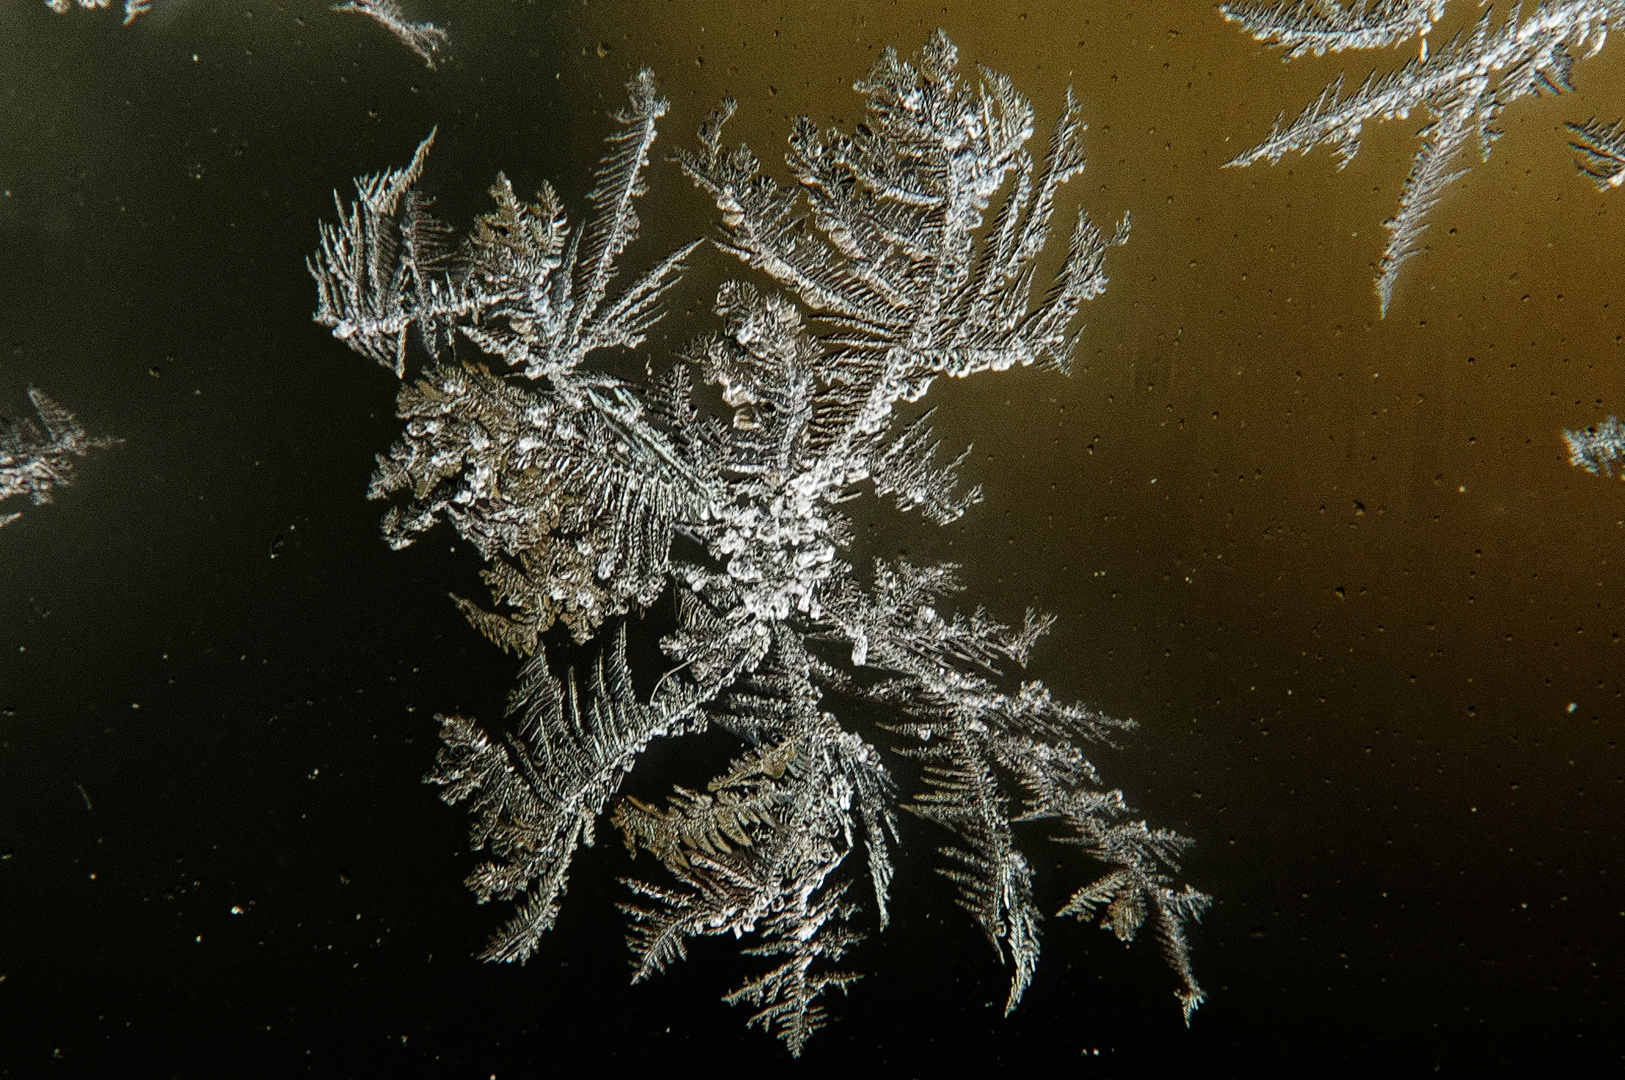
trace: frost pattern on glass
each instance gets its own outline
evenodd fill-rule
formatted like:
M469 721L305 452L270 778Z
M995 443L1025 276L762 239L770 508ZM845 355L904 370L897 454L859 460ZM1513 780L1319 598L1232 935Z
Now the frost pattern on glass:
M1497 126L1503 109L1521 97L1572 90L1573 48L1593 57L1604 46L1610 26L1625 16L1625 0L1560 0L1538 4L1526 18L1519 4L1497 26L1488 6L1473 26L1433 51L1422 36L1417 53L1399 69L1380 76L1373 72L1352 92L1344 95L1341 74L1288 125L1278 118L1269 137L1226 164L1235 168L1326 145L1336 152L1340 169L1356 156L1365 122L1409 116L1412 110L1425 111L1430 120L1417 132L1421 142L1394 216L1384 223L1390 237L1378 264L1375 288L1385 316L1401 266L1421 251L1427 216L1450 184L1469 170L1460 160L1469 145L1485 161L1502 130ZM1399 0L1343 11L1327 0L1275 5L1227 5L1222 10L1261 40L1287 47L1287 61L1311 52L1392 45L1427 32L1442 13L1442 4Z
M458 242L417 187L433 135L405 168L359 179L309 264L320 294L316 319L357 352L404 376L410 341L420 342L430 362L397 402L408 429L376 470L371 495L398 499L384 518L384 537L399 548L443 520L482 552L495 607L457 600L475 628L525 659L506 734L494 738L471 719L442 716L444 745L428 778L474 812L473 845L492 853L467 882L481 900L517 899L516 913L488 944L486 959L524 961L555 921L573 855L605 810L632 854L647 854L668 872L663 882L628 881L635 982L683 958L692 937L748 935L767 969L726 996L798 1053L826 1019L824 998L860 978L842 964L857 941L860 903L885 928L902 809L945 830L942 869L1012 975L1007 1009L1020 1002L1040 954L1032 869L1012 826L1041 820L1105 867L1062 910L1131 938L1150 920L1175 971L1186 1020L1204 998L1190 967L1185 932L1209 898L1172 880L1187 839L1133 818L1121 792L1104 786L1082 748L1132 726L1055 699L1040 681L1012 679L1052 620L1031 611L1013 628L983 610L954 613L955 566L848 562L854 527L841 505L873 493L947 524L980 497L958 483L960 457L940 462L927 411L907 410L937 379L1036 364L1065 372L1080 333L1080 306L1106 288L1105 253L1127 239L1127 216L1109 240L1079 211L1050 280L1036 280L1062 185L1083 170L1081 113L1070 93L1040 161L1028 151L1034 111L1003 74L962 81L954 47L939 30L911 63L888 51L863 83L868 116L850 135L798 120L790 139L791 187L762 174L750 151L721 141L731 102L710 117L680 165L721 211L719 245L783 292L736 279L720 286L713 306L722 328L692 343L674 364L635 383L587 367L588 354L639 349L695 245L683 246L616 291L619 260L639 228L634 206L664 103L647 71L636 77L590 197L592 217L575 228L548 187L528 203L499 175L490 211ZM662 805L614 795L650 740L718 728L739 739L741 755L702 789L679 786ZM673 592L679 623L660 643L671 662L636 692L626 653L627 618ZM599 653L585 678L553 672L542 636L557 624ZM719 391L724 415L704 411L695 376ZM921 791L901 799L894 765L920 775ZM872 739L905 743L891 759ZM486 359L457 361L469 344Z
M26 392L39 420L24 417L8 421L0 419L0 504L15 497L26 496L37 506L52 501L52 489L72 481L74 459L85 455L89 450L112 445L116 440L88 436L76 417L39 390L31 388ZM0 528L17 519L21 512L0 512Z
M1625 479L1625 428L1615 416L1611 415L1597 425L1579 430L1564 430L1563 435L1569 448L1571 463L1598 475L1612 477L1618 467Z
M346 0L346 2L333 5L332 10L340 12L354 12L367 16L392 33L408 48L422 60L430 70L435 69L437 54L447 41L447 32L428 21L418 22L407 18L396 0Z
M47 6L56 14L65 14L75 6L88 10L104 9L111 6L111 0L45 0ZM146 14L151 10L152 0L124 0L123 7L124 16L123 25L127 26L142 14Z

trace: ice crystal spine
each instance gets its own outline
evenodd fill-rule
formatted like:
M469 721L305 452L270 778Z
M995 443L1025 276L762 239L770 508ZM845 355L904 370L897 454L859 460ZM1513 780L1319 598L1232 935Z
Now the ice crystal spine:
M1570 452L1571 463L1597 475L1612 477L1618 467L1625 479L1625 468L1620 467L1625 461L1625 428L1615 416L1611 415L1597 425L1579 430L1564 430L1563 435Z
M499 175L490 211L458 242L418 188L433 135L405 168L358 179L309 263L320 297L316 320L356 351L402 376L420 346L426 366L397 399L407 430L378 466L371 495L396 500L383 521L386 540L403 547L444 520L483 554L494 607L457 599L474 627L524 659L507 733L495 738L467 717L441 717L444 745L427 779L473 810L472 846L491 854L467 881L479 898L520 901L484 956L524 961L555 921L573 855L606 811L631 852L661 864L664 881L628 880L635 982L667 969L696 937L749 935L769 968L726 996L798 1054L827 1018L824 998L860 978L844 965L868 924L886 928L902 809L946 832L942 869L1012 975L1007 1009L1018 1005L1040 957L1033 867L1014 834L1017 821L1045 821L1102 867L1062 910L1132 938L1148 919L1156 925L1186 1019L1204 998L1190 967L1185 929L1209 901L1171 878L1188 840L1134 819L1121 792L1105 787L1082 748L1130 726L1054 698L1041 682L1013 679L1052 620L1031 610L1013 627L983 611L944 611L959 587L953 565L852 564L849 501L878 495L946 524L978 498L957 480L964 455L943 462L925 410L911 409L937 379L1036 364L1065 371L1077 342L1082 305L1106 288L1105 254L1128 238L1127 216L1108 239L1080 210L1052 278L1037 281L1063 185L1083 170L1081 111L1069 92L1040 159L1029 153L1034 111L1003 74L962 80L954 46L938 31L911 63L888 50L863 83L867 120L850 134L798 120L790 138L791 187L764 174L750 151L722 143L731 101L709 118L680 165L722 214L716 245L759 275L722 284L713 305L721 327L667 360L644 341L695 246L686 244L617 288L663 102L646 71L633 79L581 227L571 223L550 187L527 202ZM656 804L615 795L648 743L709 728L735 736L741 752L722 775ZM660 642L670 662L637 693L625 651L629 618L672 595L678 623ZM598 652L585 677L553 671L545 641L556 625ZM590 365L596 355L643 349L647 378L622 380ZM702 409L695 377L720 390L721 415ZM899 798L911 770L923 789Z
M1390 235L1379 262L1375 285L1382 315L1387 313L1401 266L1420 252L1428 215L1451 183L1469 171L1460 158L1469 145L1486 161L1501 130L1497 125L1503 109L1521 97L1571 90L1572 47L1592 57L1604 46L1610 27L1625 17L1625 0L1548 0L1525 16L1518 5L1497 26L1487 6L1475 24L1432 51L1423 37L1417 54L1398 70L1379 76L1374 72L1346 96L1341 74L1288 125L1278 118L1269 137L1226 164L1239 167L1326 145L1336 152L1340 169L1357 155L1364 123L1425 111L1430 119L1418 133L1421 142L1394 216L1384 223ZM1309 53L1391 45L1426 33L1442 14L1443 4L1425 0L1392 0L1344 9L1327 0L1286 1L1274 7L1233 3L1220 9L1260 40L1287 47L1286 61ZM1581 169L1601 182L1593 167L1605 168L1610 144L1596 141L1605 132L1580 128Z
M72 480L74 459L85 455L89 450L112 445L116 440L88 436L76 417L39 390L31 388L26 392L39 420L22 417L11 421L0 420L0 504L15 497L26 496L36 505L50 503L54 487L67 486ZM21 512L0 512L0 528L17 519Z
M423 61L430 70L436 69L437 55L447 42L447 33L429 21L413 21L407 18L396 0L347 0L332 6L332 10L340 12L354 12L368 17L390 32Z

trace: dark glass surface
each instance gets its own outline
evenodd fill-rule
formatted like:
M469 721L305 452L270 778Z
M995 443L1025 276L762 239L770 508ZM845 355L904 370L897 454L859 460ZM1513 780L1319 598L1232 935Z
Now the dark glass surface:
M1088 171L1067 191L1103 223L1133 211L1132 243L1114 252L1071 378L1023 370L934 388L941 434L977 446L965 473L987 500L945 531L888 511L860 521L860 558L887 551L963 562L968 598L1010 618L1034 602L1060 617L1029 669L1058 692L1141 724L1100 766L1149 818L1197 838L1185 876L1218 899L1193 940L1208 1002L1185 1030L1155 946L1050 918L1038 976L1017 1014L1001 1017L1006 975L933 869L939 836L911 821L889 928L852 958L866 973L796 1068L846 1074L1056 1066L1062 1075L1250 1075L1274 1069L1373 1076L1575 1064L1619 1067L1625 925L1621 859L1625 489L1570 467L1559 433L1621 410L1625 206L1573 173L1560 124L1625 110L1620 44L1575 67L1577 94L1516 103L1493 157L1450 190L1384 321L1369 284L1421 118L1377 124L1346 171L1323 152L1239 171L1217 168L1343 70L1397 67L1401 51L1282 64L1203 4L414 3L453 35L445 70L430 72L378 28L315 3L164 1L139 21L15 0L0 18L0 410L16 415L35 384L120 445L87 458L74 485L0 534L0 1076L549 1076L564 1063L688 1070L784 1067L784 1050L717 999L748 970L731 941L699 941L686 965L631 989L616 879L634 868L610 830L576 861L561 923L529 966L484 966L470 957L501 916L465 892L467 817L418 781L433 759L437 710L497 720L516 665L470 630L445 594L480 595L477 555L448 532L397 554L381 543L365 482L395 433L393 380L309 323L316 297L302 262L350 176L403 164L431 126L440 132L426 179L443 217L466 226L499 169L527 191L550 179L576 215L629 74L651 65L672 101L659 148L681 146L720 97L741 100L731 132L776 164L793 115L851 126L862 105L850 88L887 44L910 54L936 25L1031 96L1045 131L1071 82L1091 123ZM651 167L637 266L710 229L712 210L671 164ZM702 782L732 749L721 738L655 746L628 790ZM711 327L707 297L734 265L707 250L655 336L664 351ZM1038 860L1040 905L1055 911L1084 871Z

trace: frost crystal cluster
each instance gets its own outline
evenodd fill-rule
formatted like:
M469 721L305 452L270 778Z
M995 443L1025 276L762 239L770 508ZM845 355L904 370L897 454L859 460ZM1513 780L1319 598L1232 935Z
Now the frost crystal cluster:
M17 496L28 496L35 505L51 502L53 488L71 483L74 458L83 456L91 449L111 445L114 440L89 437L74 416L37 389L30 388L27 393L38 417L38 423L28 417L10 421L0 419L0 504ZM0 511L0 527L14 521L21 513Z
M1546 0L1526 16L1520 3L1498 25L1488 5L1474 24L1432 51L1425 36L1444 13L1445 0L1358 0L1348 9L1331 0L1282 0L1278 3L1223 3L1220 10L1259 40L1286 48L1286 61L1310 54L1393 46L1418 36L1417 54L1397 70L1379 77L1374 71L1352 92L1344 94L1341 74L1292 123L1283 126L1284 113L1267 139L1228 162L1228 166L1244 166L1325 145L1337 152L1340 169L1356 156L1365 122L1407 116L1415 109L1429 118L1418 134L1422 142L1403 188L1397 213L1384 224L1390 235L1378 267L1375 285L1383 315L1387 312L1400 266L1421 251L1427 216L1450 184L1468 171L1462 153L1470 147L1485 161L1502 130L1497 126L1503 109L1521 97L1572 90L1569 76L1577 49L1592 57L1604 46L1610 28L1625 17L1625 0ZM1573 126L1579 168L1604 188L1618 185L1625 151L1619 128L1592 123Z
M1569 448L1571 463L1597 475L1612 477L1617 467L1625 479L1625 428L1615 416L1611 415L1599 424L1582 430L1564 430L1563 435Z
M1032 610L1014 627L984 611L952 612L956 567L881 560L853 565L854 526L842 505L872 494L947 524L974 502L917 407L935 379L1033 365L1065 371L1077 341L1080 306L1105 288L1104 254L1127 237L1127 217L1109 240L1080 212L1047 281L1037 280L1062 185L1083 170L1081 112L1069 93L1041 160L1028 151L1034 111L1001 73L963 81L953 45L938 31L911 63L888 51L863 83L868 119L848 135L798 120L789 139L790 187L764 174L748 149L722 142L731 101L710 117L679 165L721 211L717 245L756 273L720 286L713 306L721 327L635 382L590 366L593 358L639 348L697 244L684 246L622 285L618 264L639 227L634 205L664 103L647 71L636 77L590 197L591 219L572 225L549 187L527 202L499 175L491 209L457 242L417 186L433 135L405 169L359 179L309 264L320 293L316 320L353 349L401 375L421 345L427 366L398 396L407 432L379 463L370 494L395 499L382 530L400 548L444 520L484 554L494 608L458 601L475 627L525 660L503 734L460 716L441 716L443 745L429 779L473 811L472 845L492 855L467 881L480 898L517 901L484 957L524 961L554 923L577 845L591 844L605 812L633 855L647 854L666 871L659 881L628 881L634 982L666 969L700 936L746 937L766 969L726 996L797 1052L825 1021L823 997L860 977L843 964L858 941L860 903L874 928L887 926L901 809L940 828L942 868L996 953L1013 968L1007 1008L1021 1000L1039 956L1039 913L1015 824L1035 821L1100 865L1061 913L1099 921L1127 942L1149 921L1175 974L1186 1020L1204 998L1190 968L1185 930L1209 898L1171 879L1188 839L1147 825L1098 776L1083 748L1130 726L1054 698L1041 682L1010 679L1052 621ZM650 741L707 729L737 738L738 756L715 778L651 804L616 792ZM659 642L670 661L635 678L626 650L630 618L673 594L677 625ZM556 624L598 653L584 672L555 672L544 644Z
M111 6L111 0L45 0L48 7L57 14L65 14L75 6L89 10L105 9ZM152 0L124 0L123 7L124 16L123 25L127 26L142 14L148 13L151 9Z

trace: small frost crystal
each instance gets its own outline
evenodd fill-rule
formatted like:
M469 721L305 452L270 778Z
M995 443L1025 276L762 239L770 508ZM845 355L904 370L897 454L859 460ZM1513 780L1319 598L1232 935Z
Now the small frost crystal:
M332 10L340 12L355 12L369 17L396 36L401 42L421 59L430 70L436 69L436 55L447 42L446 32L431 22L417 22L407 19L396 0L349 0L343 3L333 5Z
M1563 435L1570 451L1571 463L1597 475L1612 477L1617 467L1625 480L1625 428L1615 416L1611 415L1599 424L1582 430L1564 430Z
M39 390L31 388L26 392L39 420L21 418L11 421L0 419L0 503L19 496L28 496L36 506L52 501L52 488L71 483L74 458L83 456L91 449L112 445L115 440L89 437L74 416ZM0 511L0 527L14 521L21 513Z
M396 0L346 0L331 7L332 11L357 13L367 16L394 35L432 70L436 68L439 53L447 43L446 31L429 21L416 22L408 19ZM58 14L65 14L77 7L89 10L109 9L113 0L45 0L46 6ZM140 16L151 11L153 0L123 0L123 25L127 26Z
M1426 112L1429 121L1418 132L1421 142L1394 216L1384 223L1391 236L1379 261L1375 286L1385 316L1401 265L1421 251L1427 216L1451 183L1469 171L1462 154L1470 147L1485 161L1502 131L1498 125L1503 109L1521 97L1568 92L1575 49L1591 57L1603 48L1610 28L1625 18L1625 0L1545 0L1526 16L1519 4L1497 25L1488 6L1473 25L1431 51L1425 36L1443 14L1444 0L1378 0L1344 9L1331 0L1284 0L1276 5L1237 3L1220 5L1225 18L1240 24L1259 40L1287 48L1286 61L1311 53L1392 46L1419 35L1417 54L1397 70L1379 77L1374 71L1348 95L1341 74L1289 125L1278 119L1269 137L1226 164L1239 167L1326 145L1338 154L1340 169L1358 154L1363 126L1368 121L1408 117L1413 110ZM1618 185L1620 141L1618 130L1570 125L1579 137L1580 169L1603 186Z
M594 356L639 349L695 245L683 246L621 285L620 262L637 232L636 201L663 102L646 72L634 79L581 225L572 224L550 188L526 202L502 176L491 190L495 205L457 242L418 188L430 139L405 169L359 179L309 264L320 293L316 319L353 349L401 375L420 345L428 366L398 397L406 432L375 473L372 496L398 498L383 521L386 540L403 547L443 520L482 552L495 608L457 600L476 628L524 659L507 733L496 738L465 717L441 717L444 745L428 779L474 812L473 845L492 855L467 881L481 900L516 899L518 908L484 953L491 960L526 960L555 921L573 855L606 813L631 853L651 856L663 878L627 882L635 982L667 969L700 937L744 937L767 969L726 996L798 1054L827 1019L827 998L860 978L846 964L868 925L886 927L903 811L942 829L944 872L1012 975L1007 1007L1016 1007L1039 960L1039 913L1015 823L1038 820L1101 866L1062 910L1131 938L1150 921L1175 972L1186 1019L1204 998L1190 968L1185 931L1209 899L1172 879L1187 839L1146 825L1099 777L1082 749L1128 727L1012 677L1051 622L1033 611L1012 628L982 609L954 613L955 567L879 561L860 571L844 504L874 494L947 524L975 503L917 407L935 380L1034 364L1065 371L1077 341L1082 303L1105 289L1104 255L1127 237L1127 217L1109 240L1078 212L1049 281L1036 281L1063 185L1083 169L1081 114L1069 92L1041 159L1029 153L1034 111L1002 74L962 79L953 46L939 31L911 63L888 51L863 83L867 118L850 135L797 121L789 143L790 187L764 174L749 150L722 142L731 102L709 118L680 168L715 201L722 218L716 244L757 274L721 285L713 305L721 327L633 382L591 366ZM716 728L738 739L739 753L719 777L653 802L616 797L622 779L651 740ZM670 663L634 678L626 643L631 618L659 601L677 622L660 643ZM557 624L597 654L583 675L555 672L543 643Z

